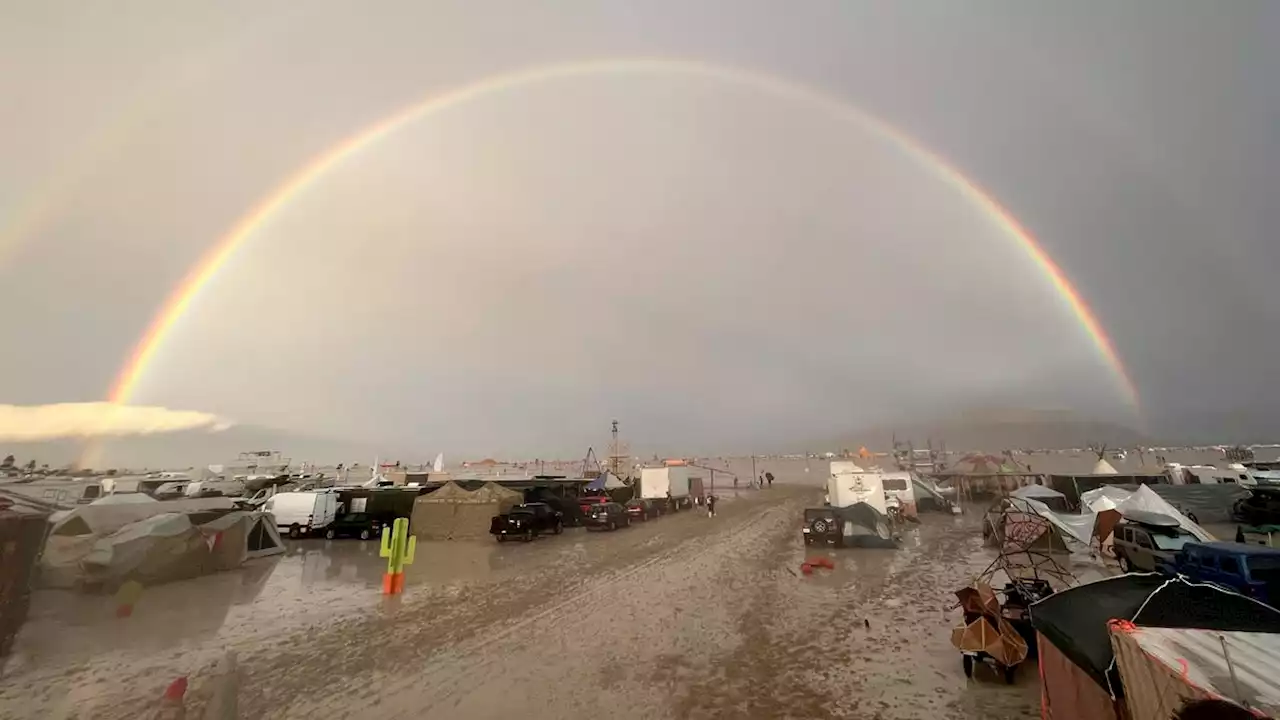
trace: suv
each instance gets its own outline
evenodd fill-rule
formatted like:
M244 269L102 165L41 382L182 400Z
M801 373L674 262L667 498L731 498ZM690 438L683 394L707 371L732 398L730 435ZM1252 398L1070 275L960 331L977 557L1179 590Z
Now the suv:
M1217 542L1188 542L1175 556L1172 566L1163 566L1162 571L1167 574L1180 574L1194 582L1209 582L1225 587L1274 607L1280 600L1280 551L1269 547L1239 543Z
M1253 488L1249 495L1238 500L1234 503L1231 512L1232 520L1245 525L1260 526L1280 524L1280 489L1272 488Z
M805 510L802 532L806 545L823 544L842 546L843 542L841 530L841 521L834 508L828 507L821 508L810 508Z
M383 523L366 513L348 513L331 522L325 529L324 538L333 539L343 537L358 537L362 540L367 540L379 537Z
M519 537L529 542L543 532L562 533L564 526L562 513L545 503L525 503L513 507L509 513L496 516L491 519L490 534L494 534L501 543L508 537Z
M636 498L627 502L626 507L628 513L632 519L636 519L643 521L656 517L662 514L662 508L657 502L649 499L640 499Z
M597 528L615 530L621 527L629 527L631 523L630 515L625 507L615 502L602 502L589 506L584 513L584 523L588 529Z
M1142 513L1144 520L1132 519L1133 512L1113 528L1113 547L1121 568L1126 573L1136 571L1154 572L1158 570L1161 564L1172 564L1175 555L1186 543L1199 541L1196 537L1178 525L1176 520L1156 513ZM1152 521L1147 521L1147 516L1151 516Z

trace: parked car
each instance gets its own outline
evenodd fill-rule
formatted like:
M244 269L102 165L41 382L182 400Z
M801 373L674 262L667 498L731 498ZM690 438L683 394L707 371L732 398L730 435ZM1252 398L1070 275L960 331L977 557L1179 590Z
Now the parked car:
M646 521L662 514L662 509L660 504L652 500L636 498L629 501L626 505L626 509L632 520Z
M368 513L348 513L339 517L325 528L324 535L326 539L332 539L348 537L357 537L362 540L367 540L380 538L383 522Z
M509 513L494 516L491 520L490 533L502 542L511 537L518 537L528 542L545 532L559 534L563 532L564 525L562 513L545 503L525 503L513 507Z
M1161 566L1162 573L1182 575L1193 581L1213 583L1275 607L1280 601L1280 550L1264 546L1230 542L1188 542L1176 554L1172 562Z
M1127 514L1113 529L1113 547L1121 568L1125 572L1141 571L1150 572L1158 571L1160 563L1168 564L1173 562L1174 555L1188 542L1198 542L1197 538L1178 524L1172 517L1157 513L1133 511Z
M577 498L577 502L581 510L585 515L593 506L600 503L612 502L612 499L604 495L591 495Z
M820 508L809 508L804 511L802 533L806 545L823 544L839 546L843 544L840 523L834 508L828 506Z
M616 530L622 527L629 527L631 523L630 515L624 506L615 502L602 502L592 505L585 513L584 523L588 529L596 528L601 529Z
M1280 488L1263 488L1259 487L1251 490L1248 496L1236 501L1233 506L1231 515L1234 522L1254 526L1275 525L1280 524Z

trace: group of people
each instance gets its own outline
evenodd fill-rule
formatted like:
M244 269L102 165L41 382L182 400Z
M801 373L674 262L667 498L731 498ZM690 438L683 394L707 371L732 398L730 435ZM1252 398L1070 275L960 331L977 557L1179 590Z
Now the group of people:
M757 479L752 482L752 487L759 489L764 489L766 486L771 488L774 477L771 472L764 472L759 475ZM739 489L739 479L736 475L733 481L735 490Z

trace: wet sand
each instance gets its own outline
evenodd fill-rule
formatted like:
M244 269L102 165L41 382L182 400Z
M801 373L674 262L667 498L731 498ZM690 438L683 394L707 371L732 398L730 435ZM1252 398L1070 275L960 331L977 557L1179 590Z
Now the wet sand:
M835 559L836 569L802 577L798 567L807 554L799 533L801 509L821 502L821 489L779 485L767 491L726 491L716 519L692 511L608 534L573 530L529 544L485 541L421 543L402 596L386 599L378 593L383 564L375 543L308 541L291 544L289 554L241 570L147 590L131 618L116 619L112 600L41 591L0 686L0 718L132 718L153 702L176 675L191 674L193 704L197 710L215 662L226 649L236 649L243 672L239 709L243 718L363 717L554 718L601 716L620 718L1019 718L1039 714L1035 664L1026 664L1013 688L986 670L967 681L947 632L957 619L952 593L991 560L982 547L976 516L927 515L900 550L820 550Z

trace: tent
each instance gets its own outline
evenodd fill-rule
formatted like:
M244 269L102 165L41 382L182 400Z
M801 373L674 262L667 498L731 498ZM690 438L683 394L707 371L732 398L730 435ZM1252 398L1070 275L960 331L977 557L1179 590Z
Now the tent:
M1275 718L1280 712L1280 635L1254 632L1217 632L1205 630L1141 627L1116 623L1111 627L1111 641L1120 678L1125 688L1125 698L1131 720L1167 720L1180 705L1192 700L1225 699Z
M107 535L130 524L159 514L232 510L236 506L229 498L211 498L165 501L161 502L94 505L80 506L58 518L53 524L51 535L57 537L96 535Z
M1116 475L1118 473L1114 466L1104 458L1099 458L1099 459L1092 469L1091 474L1096 475Z
M209 546L217 570L234 568L246 561L284 552L284 546L273 517L270 513L237 511L223 514L197 527Z
M523 501L522 494L490 482L475 491L469 491L454 482L449 482L434 492L418 497L414 503L411 519L411 532L420 539L454 539L482 537L488 534L491 518L506 512L514 505Z
M1064 494L1045 486L1036 484L1030 484L1017 489L1010 493L1011 497L1035 500L1045 504L1049 509L1059 512L1067 512L1069 508L1066 497Z
M129 523L117 529L73 535L54 535L50 537L42 559L41 582L53 587L114 588L130 578L146 584L161 583L239 567L247 560L285 552L273 518L269 513L232 510L158 514Z
M1169 578L1153 573L1118 576L1063 590L1032 605L1030 611L1040 653L1044 709L1055 717L1115 718L1120 716L1114 700L1123 694L1118 678L1112 670L1114 655L1107 623L1115 619L1146 627L1198 628L1223 631L1280 632L1280 611L1235 593L1206 584L1195 584L1180 578Z
M625 483L610 472L606 471L585 486L586 490L598 491L613 490L626 487Z

